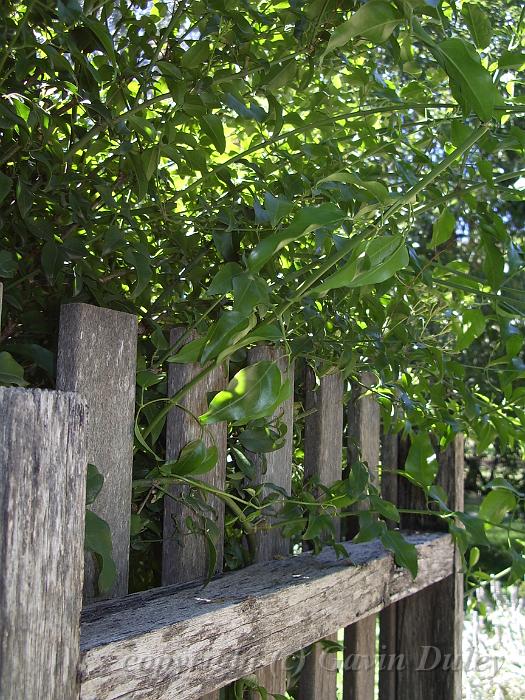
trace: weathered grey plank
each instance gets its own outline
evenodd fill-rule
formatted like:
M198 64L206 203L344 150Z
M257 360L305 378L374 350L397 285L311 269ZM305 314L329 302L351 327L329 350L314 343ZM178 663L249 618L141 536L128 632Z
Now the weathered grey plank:
M127 594L128 588L129 533L130 527L133 438L137 344L137 318L132 315L84 304L68 304L61 308L57 369L57 388L80 393L86 399L89 410L87 451L89 463L94 464L104 477L104 485L91 509L110 525L113 545L113 556L117 569L117 580L113 589L104 595L111 597ZM90 600L96 597L97 574L91 556L87 554L85 564L84 599Z
M379 656L384 661L380 664L379 675L379 700L395 700L395 671L388 651L395 649L396 621L397 605L391 605L380 612L380 637ZM397 472L398 468L398 435L390 432L382 432L381 457L382 470L381 475L381 493L383 498L393 503L398 504L397 484L398 478Z
M214 580L203 590L200 585L192 585L182 590L176 586L160 592L131 595L124 599L90 606L85 610L81 638L81 699L86 700L114 700L125 697L133 700L190 700L247 674L332 633L338 628L369 616L385 606L450 574L452 570L452 545L449 534L411 535L419 553L419 575L414 582L406 571L395 567L391 556L376 542L357 545L347 544L350 560L337 560L331 548L316 557L309 553L253 565Z
M293 448L293 395L294 367L290 366L282 348L266 346L258 346L249 351L248 358L250 364L265 360L271 360L277 363L283 376L289 378L292 384L292 390L291 397L278 408L275 415L280 417L287 427L286 437L284 446L280 449L265 455L265 462L260 455L252 455L256 471L254 482L260 484L265 482L274 484L282 488L289 494L291 493L292 460ZM264 562L278 556L284 556L288 555L290 547L288 540L282 536L281 530L277 529L256 532L254 562ZM259 683L271 693L284 693L286 689L286 659L285 655L270 666L258 669L257 676Z
M305 379L305 412L311 412L305 419L304 446L304 460L305 480L315 476L324 484L328 485L342 478L343 414L344 381L340 372L322 376L316 388L315 375L311 369L307 368ZM327 653L322 644L318 643L314 645L305 660L299 683L299 700L335 700L337 689L337 672L336 655ZM337 641L337 633L327 638L332 641ZM335 523L336 531L340 531L340 520Z
M218 450L218 461L215 470L199 478L204 482L219 489L224 490L226 474L227 424L223 422L210 426L203 432L196 418L207 410L209 393L221 390L227 385L227 375L225 365L213 370L185 396L181 400L179 406L172 408L168 416L166 430L166 455L168 460L178 459L181 449L189 442L203 437L207 446L215 445ZM190 534L185 523L186 518L199 519L194 513L180 502L165 497L164 506L162 584L166 585L206 579L208 565L208 550L203 534ZM184 364L171 363L169 370L168 392L171 397L199 373L202 368L198 363ZM219 535L216 545L217 553L217 572L222 571L224 546L224 501L211 495L207 500L213 511L206 515L215 521ZM173 347L183 336L185 329L178 328L171 331L170 343ZM169 490L175 498L188 491L187 487L175 486ZM206 695L202 700L218 700L218 690ZM196 333L189 333L185 342L190 342L197 337Z
M379 406L371 394L366 394L366 387L372 387L376 380L372 373L363 373L360 378L360 384L353 384L348 414L348 450L350 463L359 458L367 463L373 482L378 483L378 468L380 445L380 415ZM345 630L345 660L351 659L352 663L345 662L343 689L343 700L373 700L375 684L376 626L376 616L371 616Z
M0 388L0 562L0 697L4 700L20 700L24 699L69 700L78 697L79 623L82 595L86 462L85 439L85 403L74 394L33 390Z
M461 637L463 617L463 581L460 558L456 551L451 557L453 574L407 600L395 605L395 639L392 634L385 653L395 659L403 659L404 663L397 666L388 674L390 684L396 684L394 698L415 698L424 697L428 700L447 698L451 700L461 700ZM437 481L449 495L449 506L459 510L463 510L463 436L459 435L439 456L439 469ZM399 479L399 506L411 509L420 499L419 489L412 488L405 479ZM437 518L417 518L417 526L436 530L444 527ZM403 516L402 523L414 522L414 516Z
M179 406L173 408L168 415L166 433L167 438L166 455L169 460L177 459L181 450L188 442L201 438L210 446L214 444L218 450L218 463L213 471L199 478L210 485L224 490L226 469L227 426L225 422L210 426L204 431L196 418L207 410L209 393L223 389L227 382L225 367L217 367L181 399ZM172 499L166 498L164 505L164 529L162 575L163 585L206 579L208 555L204 537L199 534L189 534L184 520L187 516L195 518L191 510ZM171 397L198 374L202 367L196 363L174 364L170 364L168 392ZM224 502L212 496L208 502L215 512L207 514L214 519L221 535L217 545L217 571L222 571L223 552ZM171 331L170 342L173 347L184 333L184 329L178 328ZM180 495L185 487L174 487L170 490L174 496ZM186 342L196 339L196 334L189 334Z

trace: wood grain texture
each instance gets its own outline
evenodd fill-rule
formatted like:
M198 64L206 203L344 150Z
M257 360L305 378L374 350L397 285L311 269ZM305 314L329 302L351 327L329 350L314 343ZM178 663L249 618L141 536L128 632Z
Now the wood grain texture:
M453 574L407 600L395 605L395 648L387 650L405 662L395 673L395 698L410 700L423 697L427 700L449 699L460 700L462 695L461 684L461 636L463 624L463 579L459 555L456 551L452 556ZM451 508L464 510L463 435L458 435L450 445L439 454L439 468L437 481L449 495L448 503ZM413 487L408 488L405 480L400 480L400 499L399 507L413 507L404 504L418 501L419 495ZM444 529L443 521L430 517L419 519L418 525L435 530ZM402 523L413 521L412 516L402 518Z
M395 669L390 662L389 654L391 650L395 650L396 626L396 619L397 605L391 605L380 612L380 628L379 651L380 659L384 658L384 662L380 664L379 675L379 700L395 700L396 677ZM395 504L398 504L398 476L395 472L399 469L398 454L399 441L398 435L388 432L382 432L381 441L381 493L383 498Z
M305 418L304 447L304 460L305 480L315 476L326 486L342 478L343 416L343 404L344 382L340 372L322 376L316 388L315 373L307 367L305 378L305 412L315 411ZM299 700L335 700L337 689L337 673L336 654L326 652L322 643L316 643L311 649L305 660L299 683ZM337 520L334 524L339 537L341 521ZM328 637L328 641L337 641L337 633Z
M353 384L348 412L348 455L350 464L359 459L367 463L372 482L378 485L378 468L380 449L380 415L379 406L372 395L367 392L367 387L372 387L377 380L372 373L363 373L360 378L360 383ZM343 700L373 700L375 684L376 628L376 616L370 616L350 628L345 629L344 647L345 663L343 687ZM347 535L353 536L357 530L348 530ZM366 503L362 502L361 507L366 508ZM357 520L349 517L348 521ZM345 661L352 660L350 664Z
M280 417L287 427L287 431L284 446L280 449L267 454L263 457L259 455L250 455L255 467L256 475L253 482L258 485L267 482L274 484L282 488L289 494L291 493L292 460L293 450L293 409L294 367L289 365L287 357L283 355L283 348L265 346L258 346L249 351L248 356L249 365L264 360L276 361L284 380L285 376L291 381L292 389L290 398L278 407L274 415ZM256 532L254 562L264 562L280 556L288 556L290 549L289 541L283 537L281 531L277 529ZM286 658L284 656L268 667L258 669L256 674L259 682L269 693L286 693Z
M224 490L226 469L227 427L226 422L208 426L204 432L195 418L207 411L209 394L223 389L227 383L225 367L218 367L211 372L182 398L179 406L172 408L168 416L166 431L166 453L168 461L177 459L181 450L188 442L202 438L208 446L215 445L218 450L218 463L213 471L199 478L207 484ZM164 504L162 581L163 585L206 579L208 557L205 538L200 533L189 534L185 521L186 517L196 518L195 514L179 502L166 498ZM171 397L198 374L202 367L196 363L186 364L171 363L169 370L168 392ZM208 501L213 510L208 516L214 519L221 536L217 544L217 572L222 571L223 555L224 505L220 499L211 497ZM184 333L184 329L178 327L170 333L170 343L173 347ZM176 497L185 492L185 487L175 486L170 491ZM196 334L189 334L186 343L196 338Z
M85 403L72 393L0 388L0 561L0 697L4 700L72 700L78 696L79 622L82 596L86 461L85 438Z
M294 652L332 633L338 628L369 616L394 601L411 594L452 573L452 547L449 534L435 534L411 536L418 549L420 571L414 582L408 572L395 566L392 557L379 543L347 544L350 560L336 558L332 549L326 549L317 558L309 553L253 565L211 581L205 589L198 585L168 587L162 591L135 594L123 599L90 606L84 611L81 638L81 699L86 700L114 700L125 697L130 700L191 700L271 663L276 659Z
M132 467L137 345L137 318L132 315L84 304L68 304L61 308L57 366L57 389L77 392L86 399L89 410L87 446L89 463L94 464L104 477L103 487L91 509L110 525L113 545L113 556L117 569L117 582L104 597L113 597L126 594L128 589L129 536L130 528ZM85 561L84 599L89 601L96 597L97 576L91 555L87 554Z
M225 486L227 441L227 422L208 426L204 433L196 418L207 410L209 393L224 389L227 384L226 366L214 369L182 399L179 406L172 408L167 418L166 435L166 456L169 461L177 459L182 448L189 442L202 437L207 446L216 445L218 452L218 460L215 469L199 478L206 483L222 490ZM197 533L189 533L185 521L188 516L197 522L198 517L186 506L169 498L164 498L162 581L163 585L206 579L208 567L208 553L204 535ZM195 377L202 368L198 363L180 364L171 363L169 368L168 383L168 393L171 397L188 382ZM222 571L224 548L224 502L213 496L209 496L207 501L213 511L206 515L215 521L220 536L216 544L217 556L216 572ZM170 332L170 345L175 346L185 333L185 328L176 328ZM173 486L170 491L175 498L184 494L188 488L181 486ZM202 700L219 700L218 690L200 698ZM192 332L187 335L185 343L196 339L197 335Z

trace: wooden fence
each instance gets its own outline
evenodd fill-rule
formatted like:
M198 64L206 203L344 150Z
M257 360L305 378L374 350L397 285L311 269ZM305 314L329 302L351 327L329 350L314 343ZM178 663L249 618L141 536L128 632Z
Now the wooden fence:
M58 349L57 392L0 387L0 558L0 697L5 700L203 699L218 700L220 687L254 672L271 693L286 692L286 657L311 645L299 681L299 700L335 700L336 674L334 659L318 641L333 637L344 627L343 700L373 700L377 666L381 700L458 700L461 696L461 642L462 580L450 535L437 530L437 523L405 520L402 527L418 530L409 536L419 552L419 574L414 581L377 542L361 544L344 543L350 559L336 559L332 550L289 557L289 544L277 530L259 535L254 565L216 578L202 588L204 552L198 533L180 540L172 536L175 522L186 514L175 502L165 499L162 589L127 595L137 330L136 317L77 303L62 308ZM364 389L369 377L352 389L344 435L344 380L337 372L323 377L317 387L311 371L305 377L304 473L328 484L341 477L345 440L351 460L358 454L366 461L384 496L409 509L419 502L419 493L392 471L402 465L404 446L395 435L380 435L379 406ZM118 578L107 600L94 600L94 569L83 553L86 463L94 463L104 476L104 487L93 509L110 524ZM187 416L205 411L208 392L222 388L227 377L219 368L186 395L183 406L172 410L167 423L167 456L174 459L184 444L195 438L195 423ZM291 491L293 400L283 406L289 435L283 448L268 455L265 475L258 464L256 480L271 482ZM449 493L451 507L462 508L462 445L460 436L440 457L439 481ZM220 423L211 433L220 454L216 470L205 477L216 486L224 486L226 466L226 428ZM169 387L171 395L196 374L198 366L170 364ZM278 356L274 349L263 347L250 351L250 361ZM222 532L224 512L217 503L218 524ZM376 641L376 621L380 618L380 636ZM379 482L378 463L386 467ZM180 337L180 329L173 330L172 341ZM293 381L294 369L283 367Z

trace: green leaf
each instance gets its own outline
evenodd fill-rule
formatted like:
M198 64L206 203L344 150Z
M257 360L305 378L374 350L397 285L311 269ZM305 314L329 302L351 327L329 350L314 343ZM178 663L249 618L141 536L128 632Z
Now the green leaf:
M326 203L316 207L306 207L301 210L290 225L281 231L275 232L261 241L250 254L248 260L248 266L252 271L257 272L281 249L311 232L323 227L333 227L342 222L346 217L345 213L335 205Z
M416 578L418 571L417 550L414 544L410 543L402 536L400 532L393 530L385 530L380 538L384 547L393 553L396 564L407 569L411 574L413 579Z
M375 44L380 44L388 40L394 29L401 21L392 5L382 0L370 0L351 15L350 19L337 27L333 32L329 40L325 53L328 53L344 45L356 37L362 37Z
M372 509L376 511L382 516L387 519L396 522L400 522L400 515L396 506L392 503L372 494L370 497L370 504Z
M323 293L335 288L346 287L354 288L372 284L378 284L388 279L407 265L409 261L408 253L403 237L398 234L393 236L379 236L365 242L357 248L350 261L329 277L320 285L316 287L313 291L317 293Z
M201 128L209 137L219 153L224 153L226 146L226 142L223 125L221 119L216 115L211 113L202 116L200 120Z
M525 53L521 52L511 51L504 51L498 59L498 67L502 69L505 68L521 68L525 63Z
M464 526L470 540L474 544L486 546L490 546L490 542L487 538L483 522L480 518L467 513L458 513L458 518Z
M428 487L434 482L437 473L438 465L436 455L429 436L427 432L421 432L412 437L409 451L405 463L405 471L421 486Z
M131 294L131 298L134 299L138 297L141 293L145 291L149 284L153 273L149 258L137 251L127 250L124 256L125 261L135 269L137 277L136 283Z
M514 510L517 504L517 498L512 492L505 489L500 489L489 492L484 498L479 509L479 516L482 520L486 520L497 525L501 524L508 512Z
M460 351L464 350L470 346L474 340L482 334L485 329L486 323L486 318L480 309L468 309L462 312L462 319L460 323L457 327L458 338L457 343L457 349Z
M352 464L350 472L347 479L347 494L357 501L364 495L368 487L370 479L370 474L366 465L362 462L356 462Z
M11 190L13 182L12 178L9 177L3 173L0 173L0 205Z
M439 219L433 223L433 233L430 246L434 248L444 243L450 239L455 229L456 221L455 217L447 207L441 213Z
M7 278L11 278L15 276L18 268L18 262L16 258L12 252L5 250L0 250L0 277Z
M57 14L59 19L66 24L72 24L82 15L82 9L79 4L78 0L58 0L57 5Z
M203 441L199 439L191 442L183 447L178 458L175 462L165 464L161 469L164 472L174 476L201 475L209 472L216 466L218 457L218 451L216 446L207 447Z
M437 59L449 76L452 93L467 116L473 110L482 121L488 121L493 117L496 106L502 102L501 98L489 72L482 65L478 54L472 45L459 38L451 38L444 41L434 47L433 51Z
M181 66L188 69L203 68L205 63L207 62L210 54L210 48L208 43L202 40L198 40L186 51L185 51L181 59Z
M207 412L200 417L201 423L210 424L226 420L241 425L253 420L271 415L279 405L289 396L290 386L286 381L283 385L281 373L277 364L271 361L263 360L247 367L239 371L230 382L226 390L220 392L212 399Z
M229 346L234 344L249 331L250 319L243 313L236 310L224 312L217 322L212 325L209 330L204 342L202 354L200 359L202 363L215 358L224 350Z
M248 450L253 453L268 453L282 448L284 444L284 434L266 426L246 429L239 433L239 442Z
M487 47L491 40L492 36L492 29L490 19L486 12L480 5L471 3L463 3L461 11L475 45L479 49L483 49Z
M269 303L269 293L268 286L265 280L258 276L250 273L243 273L233 278L234 303L233 309L242 313L248 316L256 307Z
M111 589L115 582L117 577L116 567L113 558L111 533L108 524L100 517L90 510L86 510L85 519L85 541L84 546L86 550L95 554L99 567L98 587L99 593L103 593Z
M361 543L370 541L379 538L383 534L386 529L386 525L383 521L379 521L374 515L368 512L359 513L358 520L359 518L359 531L352 541L356 543Z
M211 283L206 292L207 296L223 295L233 290L233 277L242 273L244 271L239 264L235 262L228 262L220 266L219 270L213 278Z
M170 363L175 363L184 364L198 361L202 353L203 348L206 341L205 337L198 338L185 344L175 355L168 357L167 361Z
M93 503L103 487L104 479L103 475L98 470L94 464L87 464L87 471L86 494L86 505L90 505Z
M333 519L327 515L319 515L311 513L308 520L308 525L302 537L305 540L311 540L320 538L325 533L334 533L334 528Z
M117 66L117 61L113 43L113 39L106 26L100 21L92 17L83 17L84 24L88 27L98 40L102 49L106 54L108 58L115 67Z
M6 385L25 386L28 384L24 379L24 370L14 359L10 353L6 352L0 352L0 385Z
M41 259L42 268L50 284L54 283L55 277L61 268L63 263L63 258L61 254L61 251L55 240L49 240L42 246Z

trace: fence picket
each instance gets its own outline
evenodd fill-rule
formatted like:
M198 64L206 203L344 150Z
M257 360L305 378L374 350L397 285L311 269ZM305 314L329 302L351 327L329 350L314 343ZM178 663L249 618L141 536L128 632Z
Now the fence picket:
M379 653L384 662L380 665L379 680L379 700L392 700L396 699L395 690L395 670L391 668L392 660L388 657L389 650L395 649L396 621L396 605L390 605L380 612L380 646ZM382 434L381 447L381 494L383 498L395 504L398 504L398 476L396 472L398 468L398 435L385 430Z
M225 366L216 368L181 399L180 406L173 407L168 415L166 430L166 460L176 460L182 448L190 441L203 438L207 446L215 445L218 450L218 461L215 470L198 478L210 485L222 490L225 485L226 471L227 425L223 422L208 427L204 433L196 418L207 410L208 402L208 393L223 389L227 383ZM185 521L187 517L192 517L192 511L186 506L170 498L164 498L162 584L167 585L205 579L207 575L208 550L203 534L180 534L188 530ZM198 363L180 364L171 363L169 368L168 383L168 395L172 396L203 369ZM208 516L214 520L218 534L218 540L215 544L217 553L216 572L222 572L224 539L224 502L212 495L207 501L213 510ZM175 346L186 331L182 328L176 328L170 332L170 345ZM202 696L201 700L219 700L219 690ZM189 489L177 486L170 489L171 494L175 497ZM198 337L195 333L189 333L185 340L186 344Z
M117 570L116 584L102 597L114 597L127 594L128 577L133 441L137 344L137 319L134 315L77 303L63 306L61 310L57 366L57 389L77 392L86 399L89 410L87 448L88 462L94 464L104 477L103 487L91 509L107 522L111 530L113 546L113 557ZM84 594L85 601L97 598L97 574L91 556L86 556Z
M202 437L208 446L216 445L219 455L217 465L213 471L199 478L210 485L220 489L224 489L226 469L226 450L227 430L225 422L209 426L204 433L196 418L207 410L208 402L208 394L223 389L226 385L227 379L224 367L217 367L180 400L180 406L172 408L168 416L166 432L166 455L168 460L177 459L182 448L189 442ZM192 510L167 497L164 504L164 526L162 580L163 585L188 582L194 580L205 580L207 573L207 549L205 540L201 534L179 534L186 531L185 518L192 515ZM171 363L169 370L168 392L171 397L188 382L194 378L202 368L198 363L179 364ZM212 496L208 501L215 512L209 516L215 520L219 534L217 545L217 572L222 571L223 552L224 502ZM171 331L170 342L172 346L178 342L185 331L181 327ZM170 490L174 496L182 492L187 487L175 487ZM186 342L196 339L196 334L188 334Z
M308 367L305 378L305 412L314 411L305 418L304 445L304 461L305 479L316 477L324 484L328 485L342 478L343 408L344 381L341 373L328 374L320 378L319 385L316 389L314 372ZM299 682L299 700L335 700L337 689L337 674L336 655L325 650L320 643L316 643L306 658ZM334 524L339 538L341 521L337 520ZM337 641L337 632L335 632L326 641Z
M259 346L249 351L248 357L250 364L264 360L272 360L277 363L283 375L288 377L292 384L292 395L276 410L276 415L282 414L282 420L287 426L286 442L281 449L266 454L266 469L263 461L258 455L253 456L256 470L255 483L260 484L266 482L274 484L282 488L289 494L291 493L291 483L293 444L293 392L294 368L289 366L287 358L283 356L283 349L266 346ZM283 537L280 530L276 529L256 533L256 540L255 563L262 562L289 554L289 541ZM258 670L257 675L260 684L267 689L269 693L286 693L286 658L277 660L270 665Z
M0 502L2 525L0 533L0 697L4 700L39 699L68 700L78 697L79 623L82 595L86 463L85 438L85 403L74 394L0 387Z
M350 464L360 458L367 463L373 481L377 482L380 436L380 417L379 406L371 395L364 395L367 387L373 386L375 379L374 374L366 372L360 378L360 382L352 385L352 394L348 412L348 455ZM343 687L343 700L373 700L375 684L376 624L376 615L371 616L345 629L344 646L345 665ZM347 534L352 535L356 532L349 529ZM366 509L366 503L362 502L361 507Z
M384 639L386 658L403 659L404 663L380 673L380 686L383 699L397 698L424 697L428 700L447 698L451 700L460 700L462 695L461 684L461 638L463 618L463 581L460 558L456 551L454 559L454 574L426 588L408 599L393 606L389 624L395 628ZM448 504L452 509L463 510L464 504L463 435L458 435L439 455L439 468L437 482L448 494ZM398 483L398 506L404 508L419 508L422 500L421 490L413 486L405 479L399 478ZM403 515L401 524L403 528L423 528L428 531L444 529L442 522L435 518ZM401 469L406 456L407 444L403 440L400 444L399 464ZM391 688L390 695L385 691L387 686Z

